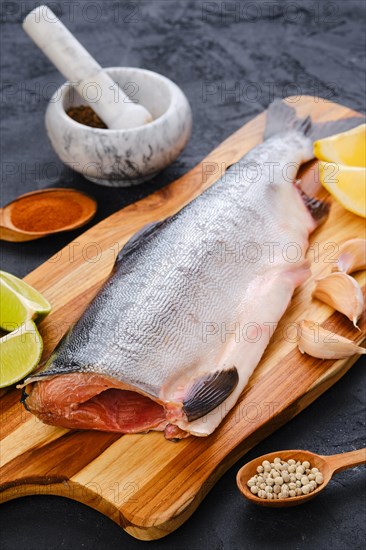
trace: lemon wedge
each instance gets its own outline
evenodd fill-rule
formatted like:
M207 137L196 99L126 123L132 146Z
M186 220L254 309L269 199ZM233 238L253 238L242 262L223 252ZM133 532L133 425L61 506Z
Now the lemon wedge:
M349 131L345 132L323 139L319 140L314 143L314 154L319 160L338 163L343 165L355 167L366 167L366 124L362 124Z
M319 165L320 180L322 184L333 197L346 209L362 217L366 217L366 124L362 124L351 130L318 141L314 143L314 155L320 160Z
M320 161L319 166L320 181L330 194L346 209L362 217L366 217L366 169L364 168L346 166L335 163L331 163Z

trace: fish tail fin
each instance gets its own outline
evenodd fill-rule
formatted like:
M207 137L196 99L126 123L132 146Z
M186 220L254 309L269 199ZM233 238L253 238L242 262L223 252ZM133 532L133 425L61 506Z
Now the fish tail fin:
M309 137L312 142L343 132L347 131L365 122L365 117L361 116L352 117L321 123L312 123L310 116L302 118L297 116L295 109L280 99L277 99L268 107L266 125L264 135L265 140L277 134L284 133L291 131L297 131Z
M297 131L306 135L309 133L312 124L310 116L303 118L297 116L295 109L280 99L275 99L269 107L267 111L267 117L264 135L265 140L277 134L285 133L291 131Z

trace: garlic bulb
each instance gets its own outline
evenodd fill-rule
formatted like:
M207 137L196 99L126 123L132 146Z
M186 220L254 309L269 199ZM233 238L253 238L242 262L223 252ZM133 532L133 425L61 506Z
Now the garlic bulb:
M351 273L359 270L366 269L366 239L359 238L355 238L345 242L340 246L339 253L337 261L337 265L333 269L333 271L338 271L347 273Z
M304 320L299 323L300 329L300 337L298 345L300 351L307 354L320 359L339 359L349 357L358 354L366 354L366 349L357 345L352 341L339 335L326 330L319 325L319 323L307 320Z
M343 272L335 272L322 278L317 280L315 289L311 295L329 305L349 318L357 329L357 322L363 311L364 305L364 301L362 291L359 285L355 279L349 275Z

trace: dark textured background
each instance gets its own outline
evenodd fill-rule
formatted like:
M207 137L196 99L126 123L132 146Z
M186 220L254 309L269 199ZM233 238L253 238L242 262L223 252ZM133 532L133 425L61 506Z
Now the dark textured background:
M226 137L265 108L274 96L309 94L334 100L365 113L365 1L284 1L217 2L157 0L139 2L79 1L58 1L49 4L103 66L130 65L158 71L172 79L183 88L192 105L194 125L191 141L179 159L153 181L133 189L111 190L93 185L64 167L53 152L45 134L44 114L48 99L63 79L22 31L21 20L37 2L2 2L1 65L2 69L1 108L1 205L22 193L49 186L70 186L86 190L98 200L99 210L95 222L183 174ZM273 449L304 448L327 454L351 450L364 445L365 406L364 361L359 361L347 375L307 410L258 446L225 475L186 524L166 539L149 543L133 540L110 520L83 505L61 498L41 496L18 499L0 507L0 543L3 550L90 549L183 549L235 550L240 549L342 550L365 548L365 470L358 468L338 475L324 494L303 507L273 511L250 506L237 494L235 472L246 461ZM1 243L2 267L19 276L25 275L78 235L81 231L23 244Z

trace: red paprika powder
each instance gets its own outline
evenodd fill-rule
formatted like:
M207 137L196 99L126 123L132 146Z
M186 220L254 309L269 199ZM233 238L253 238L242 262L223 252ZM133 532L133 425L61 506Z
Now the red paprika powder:
M46 232L63 228L73 224L80 218L83 212L82 205L74 200L69 196L47 194L46 196L36 194L21 199L13 204L11 215L11 220L12 224L23 231L36 232Z

